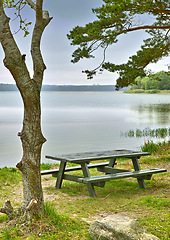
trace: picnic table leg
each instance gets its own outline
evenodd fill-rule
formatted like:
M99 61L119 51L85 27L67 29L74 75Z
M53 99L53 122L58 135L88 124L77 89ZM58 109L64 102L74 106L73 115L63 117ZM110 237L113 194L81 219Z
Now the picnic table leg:
M132 160L135 171L137 171L141 170L139 163L138 158L132 158ZM144 180L145 179L137 178L140 189L141 188L145 189L146 188Z
M116 163L116 158L110 158L110 160L108 166L109 167L114 167L114 166Z
M112 167L113 168L116 163L116 158L110 158L110 160L108 166L108 167ZM104 182L100 182L101 187L104 187L105 186L105 182L103 181ZM108 174L110 173L106 173L106 175Z
M93 183L88 183L86 184L90 197L96 197L96 195ZM91 177L87 164L88 163L81 163L81 165L84 177Z
M62 183L63 179L63 177L66 165L66 162L61 161L60 163L58 175L57 174L56 186L54 187L58 188L61 188Z

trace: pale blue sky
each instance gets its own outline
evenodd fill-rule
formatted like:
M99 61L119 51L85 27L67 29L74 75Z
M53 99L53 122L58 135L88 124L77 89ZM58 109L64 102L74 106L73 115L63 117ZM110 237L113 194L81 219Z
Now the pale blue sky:
M101 75L97 75L93 80L87 80L85 74L82 74L82 70L96 68L102 59L102 52L96 54L97 58L90 60L82 60L76 64L71 64L71 55L74 49L67 38L67 34L71 29L77 25L83 25L95 19L95 15L91 11L92 8L98 7L102 4L103 0L64 0L60 1L52 0L44 0L44 9L48 10L53 19L44 32L42 40L42 53L47 67L44 78L44 84L74 84L78 85L87 84L115 84L116 74L105 72ZM109 48L107 52L106 59L116 63L122 63L127 61L129 56L135 53L139 48L145 35L142 31L138 31L138 32L125 35L120 37L119 42L115 45ZM28 65L30 72L32 72L31 58L29 53L30 49L30 36L23 38L23 33L19 32L15 37L19 45L21 52L27 54L26 61ZM3 51L0 46L0 83L14 83L14 81L8 70L3 65L2 61L4 57ZM156 64L153 64L149 67L154 71L167 70L167 64L170 63L170 57L165 59L164 59ZM23 12L25 18L31 20L35 12L29 8L25 8ZM16 22L11 22L12 27L17 31Z

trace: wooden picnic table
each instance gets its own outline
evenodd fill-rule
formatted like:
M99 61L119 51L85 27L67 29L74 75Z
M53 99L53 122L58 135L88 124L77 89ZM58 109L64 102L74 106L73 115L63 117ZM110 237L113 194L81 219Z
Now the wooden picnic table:
M140 157L150 155L150 153L146 152L140 152L129 150L110 150L112 151L89 152L76 153L72 154L59 155L55 156L56 155L49 155L45 158L59 161L60 163L59 169L54 169L41 171L41 175L52 174L52 176L57 178L56 184L56 188L61 188L63 179L77 182L86 184L90 197L96 197L94 186L104 187L106 181L117 179L127 178L132 177L137 178L138 183L140 188L146 188L145 184L144 179L150 180L153 174L159 173L168 171L165 169L161 169L157 168L151 169L141 170L139 162ZM134 171L130 171L126 169L121 169L115 168L115 164L117 166L116 159L123 158L131 159L134 167ZM91 176L89 169L91 168L96 168L96 170L103 173L103 175L98 176ZM81 170L84 176L80 176L66 173L67 172L76 171ZM73 163L78 165L71 167L66 167L66 163ZM94 164L88 164L92 161L98 161L100 160L106 160L108 161L98 162Z

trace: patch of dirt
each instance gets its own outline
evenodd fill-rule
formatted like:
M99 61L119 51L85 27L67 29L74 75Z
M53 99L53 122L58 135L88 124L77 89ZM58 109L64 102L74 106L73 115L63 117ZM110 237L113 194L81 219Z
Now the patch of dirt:
M47 201L52 201L56 199L58 199L62 196L59 195L57 195L54 193L48 192L50 191L46 188L53 186L55 187L55 182L57 181L53 180L45 180L47 181L42 181L42 185L44 197L44 201L46 202Z
M53 201L53 200L65 197L67 197L67 199L73 199L71 200L80 199L86 199L90 197L88 196L83 195L75 196L68 196L68 194L64 193L62 193L62 195L57 194L53 193L47 189L50 187L53 187L56 192L61 190L57 189L55 189L56 180L48 180L48 177L50 177L50 175L46 175L46 177L42 179L46 179L47 180L42 181L42 185L44 197L45 202L46 201Z

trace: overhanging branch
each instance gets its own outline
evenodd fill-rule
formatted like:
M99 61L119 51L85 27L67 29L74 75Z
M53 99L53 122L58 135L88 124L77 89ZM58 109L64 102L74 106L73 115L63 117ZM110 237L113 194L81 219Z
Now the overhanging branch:
M145 25L146 26L141 26L127 29L127 30L122 31L122 33L125 32L135 31L138 30L153 29L170 29L170 25L159 26L155 26Z

